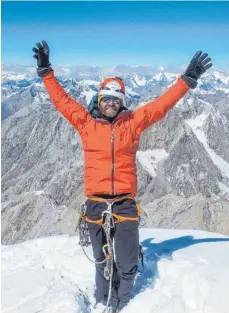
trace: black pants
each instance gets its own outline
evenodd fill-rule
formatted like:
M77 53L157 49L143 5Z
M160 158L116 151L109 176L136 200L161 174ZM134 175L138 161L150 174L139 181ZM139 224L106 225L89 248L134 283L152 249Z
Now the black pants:
M111 298L110 305L122 309L128 303L131 298L134 280L137 273L138 267L139 243L139 236L138 221L123 221L125 222L115 224L115 228L111 232L111 236L114 241L114 245L115 259ZM106 243L105 235L101 226L93 223L88 223L88 226L93 250L93 254L96 261L102 261L105 257L101 247ZM107 303L106 302L109 290L109 281L104 278L104 271L105 263L96 265L96 274L95 281L96 285L95 296L97 302ZM130 199L126 199L114 203L112 207L112 212L125 217L137 217L137 210L135 201ZM86 201L87 209L87 215L89 219L99 219L103 211L107 209L107 203L88 200Z

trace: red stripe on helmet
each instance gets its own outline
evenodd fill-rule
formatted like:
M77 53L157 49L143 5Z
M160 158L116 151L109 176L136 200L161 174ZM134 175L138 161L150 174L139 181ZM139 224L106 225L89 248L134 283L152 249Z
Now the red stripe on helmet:
M104 80L101 84L99 91L103 88L105 87L105 85L114 80L118 82L123 90L125 91L125 86L122 80L119 79L115 77L116 78L108 78Z

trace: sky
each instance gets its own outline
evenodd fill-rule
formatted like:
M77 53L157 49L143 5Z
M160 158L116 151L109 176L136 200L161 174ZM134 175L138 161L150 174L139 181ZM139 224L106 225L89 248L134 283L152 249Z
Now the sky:
M166 66L170 65L181 66L188 63L198 49L209 53L215 66L222 69L229 69L229 2L140 2L116 2L102 1L66 2L54 1L20 2L2 1L2 64L13 64L34 65L32 48L41 40L46 40L50 47L50 60L53 65L60 64L69 66L76 65L108 66L120 64L139 65Z

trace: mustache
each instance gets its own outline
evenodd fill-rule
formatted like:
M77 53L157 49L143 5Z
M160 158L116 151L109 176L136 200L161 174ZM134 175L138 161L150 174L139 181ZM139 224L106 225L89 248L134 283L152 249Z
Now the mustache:
M109 109L109 108L117 110L118 109L116 105L107 105L106 104L105 109Z

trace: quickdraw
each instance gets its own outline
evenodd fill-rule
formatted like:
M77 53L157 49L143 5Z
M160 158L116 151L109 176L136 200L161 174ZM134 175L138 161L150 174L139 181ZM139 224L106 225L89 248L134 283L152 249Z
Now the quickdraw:
M82 203L80 207L80 217L78 221L77 226L75 231L79 230L79 243L81 247L87 247L91 244L90 237L87 224L84 220L83 218L86 216L86 204L84 203Z

